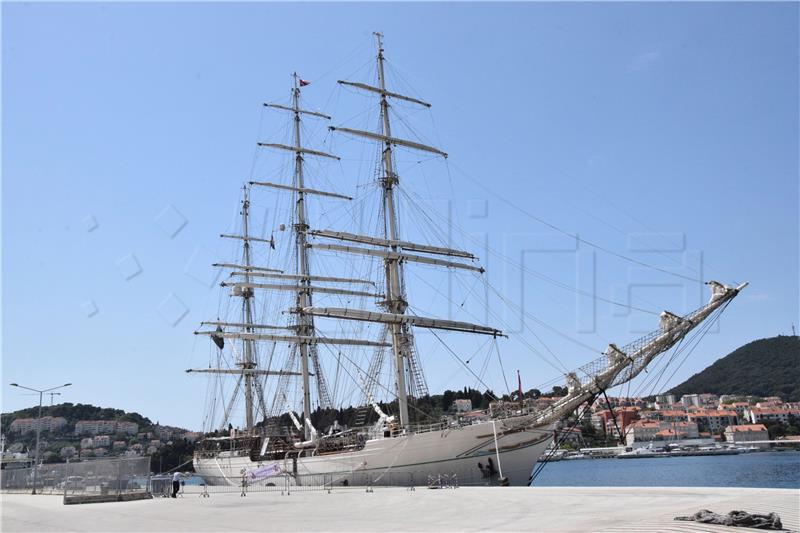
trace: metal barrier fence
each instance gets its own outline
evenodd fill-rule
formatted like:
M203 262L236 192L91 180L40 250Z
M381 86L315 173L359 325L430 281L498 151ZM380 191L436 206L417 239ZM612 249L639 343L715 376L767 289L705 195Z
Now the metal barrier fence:
M150 457L99 459L86 461L51 464L42 464L37 467L3 470L0 474L0 490L7 492L49 494L58 494L67 497L75 495L118 495L138 493L145 493L149 491Z
M250 481L245 478L203 476L201 485L196 484L200 479L196 478L182 486L181 491L185 494L207 494L236 492L243 494L250 492L281 492L285 493L298 492L343 490L350 489L364 489L375 486L387 486L411 488L417 486L425 486L426 480L416 481L413 474L388 471L384 473L357 473L313 474L282 475L256 481Z
M220 493L237 493L244 496L252 492L277 492L287 494L298 492L360 490L370 492L379 487L400 487L412 490L419 488L456 488L462 485L484 485L497 484L497 480L492 480L481 476L479 472L462 480L456 473L449 472L433 475L416 475L388 470L384 472L358 472L327 474L304 474L276 476L257 481L248 481L245 477L238 478L218 476L192 477L182 485L178 496L209 496ZM161 484L153 480L153 495L169 496L171 489L171 481Z

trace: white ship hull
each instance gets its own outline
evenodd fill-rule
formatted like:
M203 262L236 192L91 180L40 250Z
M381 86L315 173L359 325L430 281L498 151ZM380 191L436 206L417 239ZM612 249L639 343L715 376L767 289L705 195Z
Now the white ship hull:
M245 451L240 454L223 452L212 457L195 457L194 466L197 473L210 485L241 485L246 472L265 466L277 465L281 472L278 476L258 479L257 484L280 484L288 482L292 484L377 485L426 485L431 478L436 479L441 476L459 484L498 484L502 473L512 485L527 485L534 465L552 440L553 425L530 427L530 417L525 416L421 433L368 440L361 450L272 461L253 462Z

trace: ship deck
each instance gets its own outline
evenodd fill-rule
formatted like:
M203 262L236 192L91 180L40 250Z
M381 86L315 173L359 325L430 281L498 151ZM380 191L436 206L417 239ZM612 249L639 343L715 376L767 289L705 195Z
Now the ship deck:
M733 528L672 520L677 516L690 515L704 508L724 515L732 510L764 513L778 512L786 529L800 531L800 489L696 488L669 487L665 488L539 487L429 489L376 488L370 493L356 487L325 492L294 492L290 495L252 492L243 498L236 492L216 493L205 499L192 491L177 499L159 498L143 501L63 506L60 496L2 494L1 531L255 531L260 530L295 531L526 531L686 531L731 532ZM736 527L734 531L757 531Z

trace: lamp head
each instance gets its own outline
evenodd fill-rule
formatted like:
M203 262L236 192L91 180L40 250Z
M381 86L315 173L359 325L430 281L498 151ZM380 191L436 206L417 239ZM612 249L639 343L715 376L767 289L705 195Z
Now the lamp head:
M20 386L16 383L12 383L9 385L17 387Z

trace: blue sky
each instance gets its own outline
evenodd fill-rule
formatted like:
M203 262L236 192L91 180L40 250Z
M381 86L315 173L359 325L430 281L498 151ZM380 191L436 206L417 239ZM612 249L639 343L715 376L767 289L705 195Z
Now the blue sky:
M234 249L216 236L234 228L241 183L251 177L279 177L286 163L280 154L254 150L257 140L285 140L285 116L261 109L262 101L286 101L292 71L313 82L303 93L304 104L333 114L335 124L374 128L374 100L335 85L342 78L373 82L374 30L384 31L389 82L434 104L431 112L396 106L418 137L449 152L449 160L425 161L407 151L401 158L402 185L413 196L403 208L405 236L414 237L414 207L434 221L449 211L454 225L451 244L475 249L476 240L526 266L526 274L485 248L476 250L498 292L581 345L533 322L518 341L499 342L508 380L520 369L526 389L558 378L549 350L569 369L594 358L609 340L623 345L656 324L652 315L622 309L605 300L685 313L705 302L704 287L684 277L752 282L668 383L675 384L747 341L787 332L798 319L798 4L790 3L257 4L4 4L2 8L2 293L2 410L19 409L33 402L6 384L10 382L45 388L68 380L75 384L60 399L134 410L163 423L200 428L206 387L204 379L183 374L186 367L207 365L208 344L191 335L200 320L215 318L219 301L211 261L231 258ZM308 122L309 144L343 154L341 164L310 166L312 184L365 198L358 207L369 210L367 187L373 153L364 144L325 134L324 125ZM419 334L429 386L434 392L476 383L430 336ZM425 269L409 269L409 298L423 310L451 312L434 290L446 283L471 295L484 281L451 281ZM607 249L685 277L646 269L553 231L523 211ZM266 191L253 199L267 235L283 217ZM490 294L489 313L474 311L478 319L500 316L508 326L521 321ZM466 360L476 341L447 337ZM319 204L312 207L330 223L348 218ZM488 385L502 391L503 377L495 371L484 375ZM598 295L596 302L542 279ZM412 133L398 120L397 134Z

